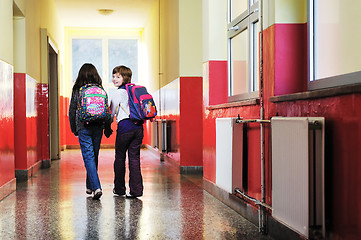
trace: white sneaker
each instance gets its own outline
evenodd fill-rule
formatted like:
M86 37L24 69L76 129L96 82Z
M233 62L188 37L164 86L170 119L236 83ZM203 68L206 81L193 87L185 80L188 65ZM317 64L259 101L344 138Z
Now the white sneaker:
M102 195L102 190L100 189L96 189L93 194L93 195L92 199L96 200L100 198Z
M90 189L86 189L86 193L90 195L91 193L92 195L92 190Z

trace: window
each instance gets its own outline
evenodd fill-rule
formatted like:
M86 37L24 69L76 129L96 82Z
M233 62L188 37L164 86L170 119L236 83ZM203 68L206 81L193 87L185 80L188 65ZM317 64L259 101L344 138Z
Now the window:
M115 66L124 65L128 67L132 70L132 82L138 82L138 39L110 39L108 42L108 64L109 62L108 71L108 76L111 82L112 75L112 71Z
M260 32L259 20L258 1L250 0L229 0L228 40L228 68L229 72L228 83L228 98L230 102L245 99L258 98L259 82L259 30Z
M124 65L132 69L132 82L137 84L139 77L139 39L110 39L106 38L98 39L93 39L73 38L71 42L72 44L72 58L72 82L76 80L80 67L85 63L92 63L97 68L98 72L102 79L103 85L105 88L110 89L113 87L112 80L112 72L113 68L120 65Z
M72 42L72 79L74 83L76 79L79 71L79 70L84 63L92 63L97 69L100 75L101 75L103 66L102 63L102 40L100 39L73 39Z
M357 0L342 1L338 0L309 0L309 49L310 53L309 70L309 90L352 84L361 82L361 33L359 23L361 19L359 12L361 8L361 1Z

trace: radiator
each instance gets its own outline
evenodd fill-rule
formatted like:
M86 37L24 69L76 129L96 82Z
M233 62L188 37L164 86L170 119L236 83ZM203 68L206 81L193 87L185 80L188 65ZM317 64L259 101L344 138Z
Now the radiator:
M156 134L153 134L153 142L155 143L155 147L156 147L162 152L177 152L178 150L177 133L177 122L176 120L168 119L158 119L154 121L153 128L153 132Z
M159 143L158 138L159 140L158 133L159 135L158 126L158 121L156 120L152 122L151 123L151 129L152 127L151 134L152 132L151 145L152 147L160 149L159 148Z
M243 190L243 124L236 123L236 118L217 118L216 121L216 185L230 193L236 188Z
M158 138L157 142L158 148L161 152L166 152L167 150L167 135L166 120L162 119L157 120L157 128L158 132L157 136Z
M321 234L325 237L324 182L324 118L298 117L299 118L277 117L271 118L272 140L272 216L277 220L306 238L310 238L314 234Z

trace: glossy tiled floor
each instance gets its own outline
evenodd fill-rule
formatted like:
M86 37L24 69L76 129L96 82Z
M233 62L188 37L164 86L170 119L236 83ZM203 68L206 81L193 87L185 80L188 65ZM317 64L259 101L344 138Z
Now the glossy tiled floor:
M167 163L162 163L147 150L142 151L141 163L145 190L144 196L139 199L127 199L113 196L112 191L114 150L100 150L100 163L99 170L103 191L103 197L99 200L92 200L85 192L85 171L79 149L62 152L62 159L58 161L53 161L50 169L41 170L31 179L26 183L17 184L17 191L4 199L0 203L0 239L253 239L270 239L258 233L257 228L231 209L217 200L201 188L202 181L200 177L191 178L181 175L168 167Z

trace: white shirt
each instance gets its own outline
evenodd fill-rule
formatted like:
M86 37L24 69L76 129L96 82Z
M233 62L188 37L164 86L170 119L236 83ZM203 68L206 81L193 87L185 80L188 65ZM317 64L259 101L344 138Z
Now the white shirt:
M116 116L116 121L118 122L124 119L129 118L129 110L128 95L126 90L124 89L117 89L116 91L112 91L110 95L110 107L112 120L114 117L115 114Z

